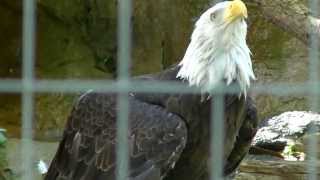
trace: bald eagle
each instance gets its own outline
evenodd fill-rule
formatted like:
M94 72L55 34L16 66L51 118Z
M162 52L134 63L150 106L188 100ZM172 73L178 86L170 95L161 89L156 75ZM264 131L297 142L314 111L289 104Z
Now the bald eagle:
M191 37L191 41L181 62L160 73L136 77L148 81L174 81L196 87L201 89L202 94L185 94L131 93L129 97L130 104L128 137L129 145L129 174L127 180L158 180L162 179L189 180L207 179L210 171L208 160L210 156L209 150L211 103L215 99L210 94L221 84L229 85L234 84L238 85L241 90L239 94L229 94L224 96L224 117L225 133L223 158L225 175L232 173L237 167L247 152L257 127L256 109L247 91L250 86L250 81L255 79L250 56L250 51L246 43L247 26L246 22L247 12L245 4L240 0L232 0L218 3L203 13L196 23L195 28ZM116 94L96 92L92 91L82 95L75 104L66 124L62 140L45 178L47 180L114 180L116 175L115 147L117 142L116 137ZM204 94L208 94L207 98L202 98Z

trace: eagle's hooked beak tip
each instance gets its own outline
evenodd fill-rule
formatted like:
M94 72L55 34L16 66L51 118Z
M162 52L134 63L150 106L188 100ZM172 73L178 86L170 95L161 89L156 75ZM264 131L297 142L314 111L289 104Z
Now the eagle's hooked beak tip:
M247 18L248 16L248 14L246 6L241 0L234 0L232 1L231 1L224 14L224 17L225 21L229 23L238 18L241 17Z

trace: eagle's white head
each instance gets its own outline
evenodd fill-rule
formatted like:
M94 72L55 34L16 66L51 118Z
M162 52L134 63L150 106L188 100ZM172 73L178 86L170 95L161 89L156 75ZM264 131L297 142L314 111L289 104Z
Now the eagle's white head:
M250 80L254 80L255 76L252 69L252 64L250 55L250 51L246 43L247 25L245 20L247 17L247 9L244 3L240 0L220 2L203 13L196 23L195 28L192 34L191 41L181 62L180 63L181 68L177 75L177 77L187 80L190 86L196 86L201 88L202 92L211 92L222 83L229 85L233 82L238 82L242 93L246 97L246 92L250 84Z

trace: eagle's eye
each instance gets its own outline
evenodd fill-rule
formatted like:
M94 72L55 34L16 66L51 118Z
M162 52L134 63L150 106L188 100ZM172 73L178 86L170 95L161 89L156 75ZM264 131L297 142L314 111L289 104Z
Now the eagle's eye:
M213 20L216 19L216 15L217 17L216 12L214 12L210 14L210 17L211 21L215 21Z

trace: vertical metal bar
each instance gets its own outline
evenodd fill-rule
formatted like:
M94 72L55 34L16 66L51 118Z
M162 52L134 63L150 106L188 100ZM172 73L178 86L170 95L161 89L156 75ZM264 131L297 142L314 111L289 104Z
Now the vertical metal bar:
M219 180L223 179L223 164L224 164L223 160L224 152L223 154L224 148L223 150L224 130L224 125L223 121L224 117L224 95L222 94L218 94L213 96L213 100L211 103L211 128L210 126L211 133L210 152L211 150L210 157L210 164L211 170L210 179L213 180ZM220 2L223 0L213 0L214 5L215 4Z
M218 180L222 179L223 175L223 153L224 125L223 121L224 117L224 99L223 95L219 94L214 96L213 95L213 100L211 106L212 107L211 112L211 135L210 150L211 148L210 159L211 175L210 179L213 180Z
M313 33L311 29L309 29L311 36L310 34L309 41L309 81L311 84L315 83L319 81L319 64L320 66L319 59L319 53L318 49L319 47L318 35ZM319 4L318 0L309 0L309 7L316 17L317 16L319 15L319 11L318 6L319 8ZM316 111L319 107L319 103L320 97L318 96L310 96L310 105L311 109ZM317 86L313 87L319 89L319 87Z
M118 43L119 47L118 52L118 82L125 88L127 88L129 76L129 71L131 56L131 18L132 4L131 0L118 0ZM127 179L128 173L128 166L129 162L128 157L128 120L129 108L128 93L124 93L118 95L118 107L117 136L118 140L117 149L117 180L123 180Z
M117 180L126 180L128 175L128 162L129 164L128 155L128 114L129 110L128 101L128 95L126 94L119 94L118 97L118 108L117 135L118 140L117 149Z
M36 5L34 0L24 0L23 3L23 65L23 73L22 81L23 85L22 100L22 150L21 154L22 158L22 164L23 170L22 179L29 180L34 180L32 159L33 155L33 121L33 92L34 71L35 39L35 30L36 16L35 18Z
M319 74L318 73L319 64L318 59L319 55L318 48L319 47L318 36L312 32L312 29L309 29L310 34L309 43L309 81L311 84L317 82ZM308 172L308 179L311 180L316 180L317 178L317 170L315 164L317 160L317 144L318 139L316 137L312 136L308 142L308 166L307 168ZM319 107L319 96L315 96L311 94L309 96L310 110L313 111L318 111ZM311 10L317 17L318 13L318 0L309 0L309 6ZM317 128L318 127L314 126L310 128L309 133L313 133L318 132ZM313 90L319 90L319 87L315 87L313 88L317 88Z

